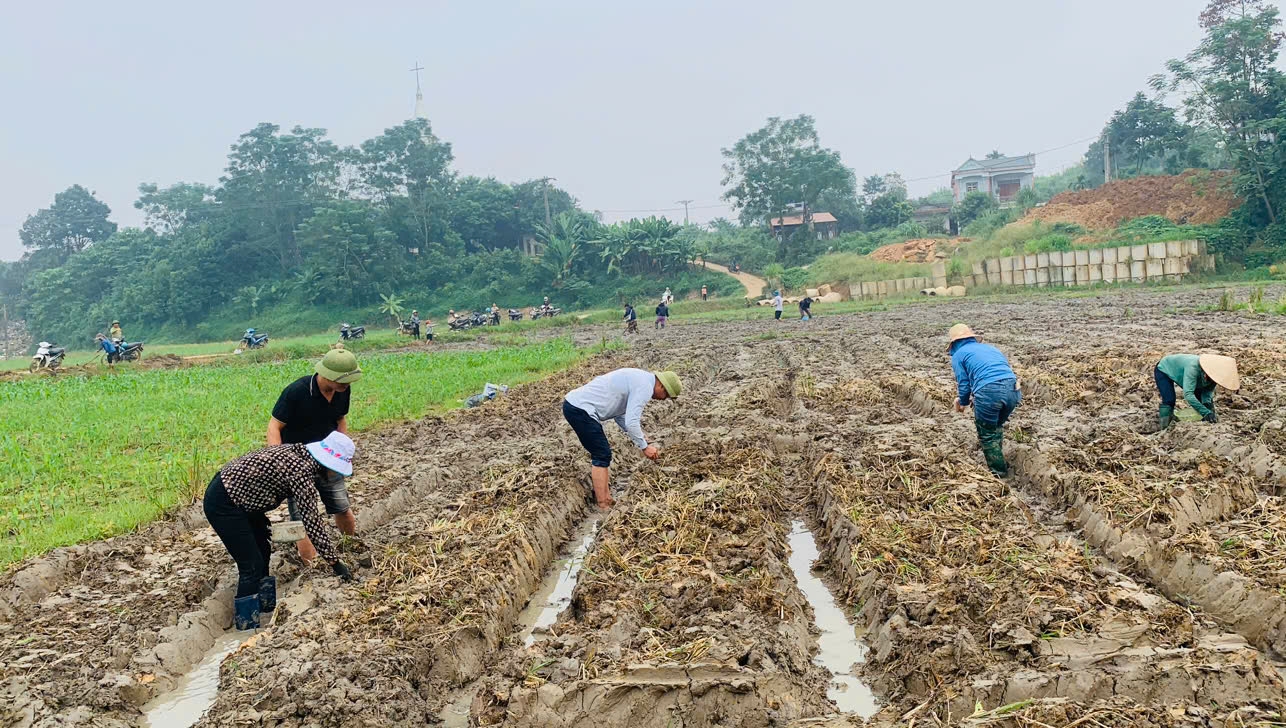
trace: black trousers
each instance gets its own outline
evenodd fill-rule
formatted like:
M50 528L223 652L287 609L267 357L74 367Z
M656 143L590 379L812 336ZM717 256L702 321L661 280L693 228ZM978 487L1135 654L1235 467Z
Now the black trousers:
M203 506L206 517L238 566L239 578L236 598L258 594L263 576L267 576L271 547L269 523L265 513L245 510L232 502L222 481L220 474L216 473L206 489Z
M782 311L780 310L775 310L775 318L776 320L780 320L782 315Z

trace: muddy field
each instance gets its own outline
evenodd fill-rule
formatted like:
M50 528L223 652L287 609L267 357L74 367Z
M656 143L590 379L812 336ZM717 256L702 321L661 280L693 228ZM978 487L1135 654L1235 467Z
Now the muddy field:
M916 725L1079 726L1280 726L1286 698L1286 505L1282 499L1286 437L1286 319L1225 313L1175 313L1213 302L1218 291L1167 291L1057 300L1021 297L997 304L963 301L812 320L684 324L634 337L631 346L474 410L364 434L352 488L362 537L345 545L360 577L352 586L302 565L284 548L277 567L283 603L272 624L241 644L227 633L234 568L195 507L131 535L55 552L9 572L0 583L0 726L188 726L195 720L161 701L198 690L184 676L219 669L202 726L378 726L401 725L584 727ZM556 409L564 393L595 374L623 365L675 368L686 378L683 398L649 406L643 426L663 450L659 464L642 460L613 425L615 509L601 516L586 501L589 462ZM1024 403L1011 422L1006 448L1014 473L1004 482L987 473L968 415L955 415L945 330L965 320L1008 353L1023 379ZM1183 421L1157 435L1151 368L1163 352L1205 349L1239 358L1243 391L1218 394L1219 425ZM833 624L836 604L852 624Z

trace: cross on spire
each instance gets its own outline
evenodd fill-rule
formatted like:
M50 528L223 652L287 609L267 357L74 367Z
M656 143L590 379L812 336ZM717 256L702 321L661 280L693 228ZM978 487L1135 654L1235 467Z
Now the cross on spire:
M416 75L417 89L417 93L420 89L420 78L419 71L425 70L416 60L415 65L412 69L409 69L410 72L414 72Z

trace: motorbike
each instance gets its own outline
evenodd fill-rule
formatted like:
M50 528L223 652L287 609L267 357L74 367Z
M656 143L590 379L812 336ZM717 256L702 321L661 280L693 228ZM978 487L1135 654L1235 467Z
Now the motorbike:
M249 327L246 332L241 341L242 348L247 349L256 349L263 348L269 342L269 335L257 333L255 329Z
M362 326L351 326L346 323L342 323L340 332L342 340L353 340L365 338L365 328Z
M113 339L113 343L116 348L115 361L135 361L140 359L143 351L145 342L141 341L135 342L127 342L121 339Z
M551 307L541 307L533 310L532 315L532 319L538 319L542 317L553 317L558 315L562 312L561 308Z
M48 369L51 373L55 372L62 363L66 352L65 347L60 347L53 343L41 341L38 346L37 353L33 355L29 370L33 373L41 369Z
M454 320L449 322L449 328L454 331L460 331L478 327L482 327L488 325L488 317L478 312L473 312L466 316L459 316Z
M415 325L409 321L400 321L398 332L399 335L413 336L415 332Z
M489 325L499 326L501 322L500 316L498 311L494 311L489 314L488 321Z
M520 310L512 308L508 310L508 316L511 322L522 321L523 315Z

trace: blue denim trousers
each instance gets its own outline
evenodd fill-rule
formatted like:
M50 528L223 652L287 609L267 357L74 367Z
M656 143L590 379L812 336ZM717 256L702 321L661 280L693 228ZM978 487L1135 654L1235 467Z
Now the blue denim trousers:
M975 423L993 428L1002 426L1019 406L1022 398L1021 392L1015 389L1016 380L1009 379L985 385L972 394Z

